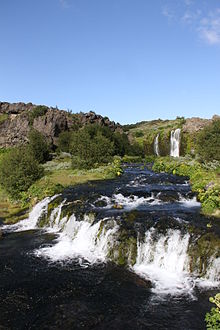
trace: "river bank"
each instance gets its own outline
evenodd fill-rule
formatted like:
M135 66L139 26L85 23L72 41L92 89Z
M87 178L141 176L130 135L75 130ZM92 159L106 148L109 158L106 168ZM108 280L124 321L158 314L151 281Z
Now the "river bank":
M185 176L189 178L192 189L197 195L198 200L202 203L202 212L207 215L216 217L220 218L220 171L219 162L211 162L204 164L200 163L194 159L185 157L176 158L166 157L159 157L154 159L153 170L157 172L163 172L170 173L176 175Z
M113 163L88 170L73 170L71 167L71 158L60 156L44 164L44 169L45 175L31 186L26 192L23 192L21 199L17 201L10 199L6 192L0 188L0 218L4 218L6 223L14 223L27 217L30 210L37 202L48 196L52 196L62 192L67 187L85 183L90 181L111 179L121 174L122 171L120 159L116 157Z

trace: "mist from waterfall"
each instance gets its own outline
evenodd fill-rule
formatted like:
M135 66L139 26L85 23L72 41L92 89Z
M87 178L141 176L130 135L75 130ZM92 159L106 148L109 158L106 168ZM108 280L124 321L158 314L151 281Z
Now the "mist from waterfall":
M180 151L180 137L181 129L179 128L175 130L173 130L171 131L170 144L170 156L173 157L179 157Z

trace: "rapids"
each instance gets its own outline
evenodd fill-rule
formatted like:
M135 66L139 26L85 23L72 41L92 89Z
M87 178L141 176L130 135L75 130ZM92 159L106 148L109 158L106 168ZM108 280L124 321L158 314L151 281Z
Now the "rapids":
M139 166L126 166L124 173L120 179L98 182L94 182L67 189L60 195L46 198L35 206L30 213L29 218L11 226L1 225L3 236L0 240L0 263L1 267L0 298L0 326L6 329L34 329L38 328L53 329L186 329L205 329L204 314L211 308L207 298L218 290L220 277L219 234L219 224L213 219L207 219L199 214L200 206L191 190L187 179L163 173L158 174ZM212 227L206 227L212 221Z

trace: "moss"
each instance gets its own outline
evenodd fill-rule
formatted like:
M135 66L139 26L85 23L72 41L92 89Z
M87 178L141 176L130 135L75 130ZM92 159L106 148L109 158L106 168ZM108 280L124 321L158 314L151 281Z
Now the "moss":
M109 253L108 257L117 264L121 266L124 266L133 265L136 263L137 251L137 241L136 237L132 236L131 235L128 230L124 229L122 229L119 234L119 236L117 241L109 252Z
M100 224L98 234L97 235L97 239L100 239L100 237L103 231L105 222L102 220Z
M193 272L198 272L200 276L204 276L206 273L207 268L209 264L210 259L213 257L215 258L220 257L220 241L219 237L212 233L206 233L198 238L195 242L190 245L188 253L190 257L190 271Z
M14 224L18 222L27 218L28 216L29 208L21 208L17 209L14 213L13 211L10 215L5 218L4 223L7 224Z
M47 224L48 226L49 221L52 211L60 205L62 201L62 197L60 196L59 196L56 198L48 204L47 212L43 213L39 220L38 221L38 227L40 227L41 228L46 226Z

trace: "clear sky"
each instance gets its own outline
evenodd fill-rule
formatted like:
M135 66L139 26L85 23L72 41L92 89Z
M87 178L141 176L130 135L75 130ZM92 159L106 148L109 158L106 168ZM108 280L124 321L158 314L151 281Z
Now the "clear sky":
M192 117L197 116L208 118L215 114L220 114L220 0L47 0L0 0L0 101L16 102L20 101L57 106L62 109L70 109L75 112L92 110L121 123L128 123L159 118L174 118L178 116Z

